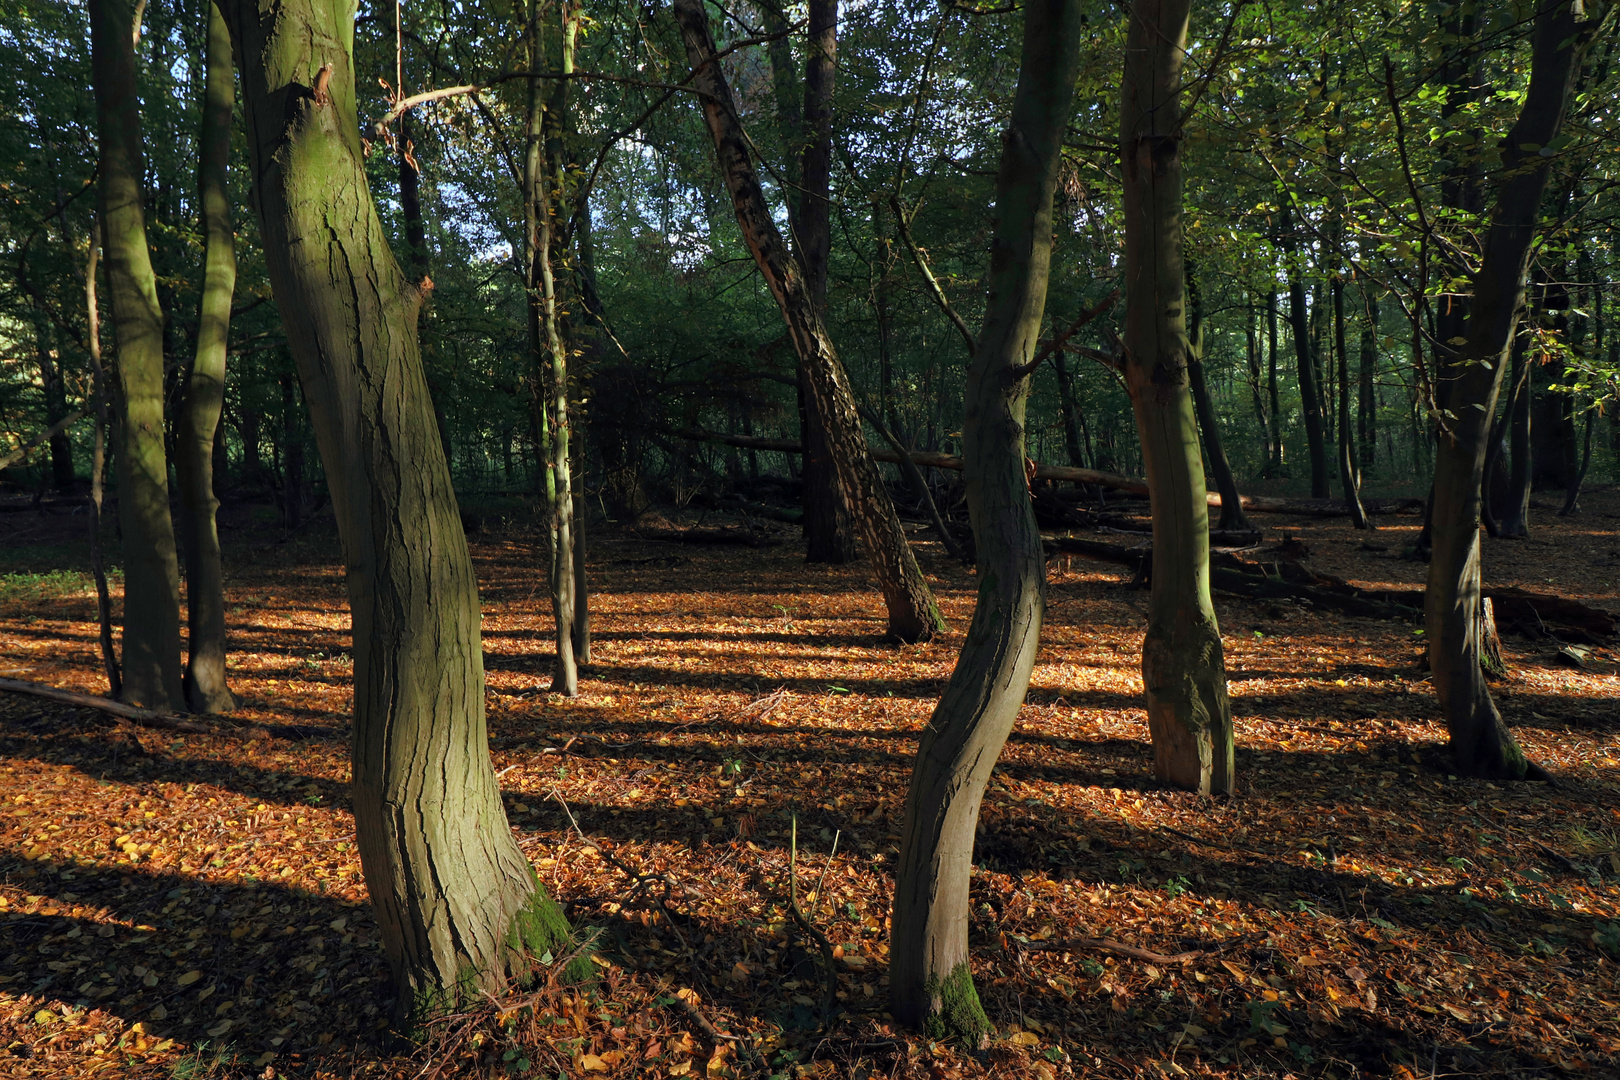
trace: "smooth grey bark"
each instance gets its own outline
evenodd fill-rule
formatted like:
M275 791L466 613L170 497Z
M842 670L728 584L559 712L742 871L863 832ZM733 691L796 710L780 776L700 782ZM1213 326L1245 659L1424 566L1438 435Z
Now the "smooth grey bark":
M1180 84L1191 0L1137 0L1129 17L1122 88L1120 143L1125 227L1126 316L1123 366L1137 424L1152 507L1154 556L1147 630L1143 645L1143 681L1157 777L1174 785L1203 793L1230 792L1233 784L1233 732L1226 684L1223 647L1210 594L1207 496L1188 371L1192 353L1186 330L1185 272L1182 253L1182 216Z
M209 2L203 109L199 147L199 191L205 252L196 345L176 423L175 462L183 509L181 524L186 562L188 621L188 654L184 677L185 702L195 712L224 713L236 708L226 677L226 628L222 560L216 519L219 502L215 490L213 466L217 432L223 407L229 326L236 270L227 174L235 93L229 34L216 4Z
M870 456L847 376L804 279L804 270L789 253L766 203L728 85L719 67L702 0L674 0L673 11L682 33L702 109L742 235L781 310L803 371L808 393L826 424L828 445L843 496L852 511L887 604L889 635L906 642L926 641L945 627L925 578L918 567L877 466Z
M1037 350L1047 291L1052 242L1052 209L1064 131L1071 114L1083 18L1078 0L1034 0L1026 5L1019 78L997 178L986 315L968 371L963 426L964 475L976 549L979 585L975 611L950 681L920 740L908 791L895 888L890 957L890 1011L899 1022L937 1038L958 1038L977 1045L991 1030L973 983L967 937L973 842L984 789L1024 699L1036 657L1045 603L1045 558L1028 488L1024 421L1032 356Z
M342 542L353 627L354 713L352 802L363 872L396 988L396 1016L420 1016L505 988L509 977L526 975L541 952L562 952L570 929L511 836L488 750L477 587L421 365L416 322L422 296L396 263L370 194L356 115L353 0L287 0L267 9L245 0L222 3L240 72L256 207L268 274L310 409Z
M132 42L133 8L122 0L94 0L90 5L94 85L100 146L98 188L102 242L116 346L119 497L125 576L121 695L128 702L162 710L184 709L180 656L178 556L170 511L163 415L163 319L147 242L142 190L143 158L139 119L135 55Z
M1425 596L1425 625L1432 679L1447 724L1454 767L1459 774L1507 779L1545 778L1545 772L1526 759L1497 711L1481 670L1479 514L1482 476L1489 431L1524 296L1524 278L1552 159L1539 155L1539 148L1553 143L1562 128L1582 54L1602 20L1602 11L1590 11L1585 19L1565 0L1541 0L1535 15L1529 88L1520 114L1501 146L1502 164L1494 208L1487 225L1484 252L1476 273L1464 344L1443 358L1438 378L1449 385L1447 418L1437 443L1432 510L1432 553Z

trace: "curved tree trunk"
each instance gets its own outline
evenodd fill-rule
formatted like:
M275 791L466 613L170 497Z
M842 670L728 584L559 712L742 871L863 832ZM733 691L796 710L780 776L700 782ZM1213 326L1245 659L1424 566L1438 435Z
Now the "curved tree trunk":
M807 381L808 396L826 424L829 449L845 499L850 506L887 603L890 635L906 642L924 641L943 628L943 621L908 543L879 471L868 450L848 380L799 267L789 253L771 215L753 167L728 84L720 71L702 0L675 0L673 7L693 70L692 83L702 96L704 115L744 238L781 309Z
M1173 784L1203 793L1231 791L1233 780L1233 734L1225 677L1223 648L1210 594L1208 555L1208 506L1188 372L1191 355L1185 324L1185 276L1182 255L1181 121L1179 91L1191 0L1137 0L1130 17L1122 87L1121 154L1126 242L1126 313L1124 371L1140 435L1152 509L1154 561L1148 627L1143 647L1143 677L1157 776Z
M206 72L199 156L199 188L205 246L203 279L195 357L187 375L176 435L176 471L184 509L182 524L186 562L189 637L184 689L187 704L196 712L225 713L236 707L226 679L226 634L222 563L216 520L218 506L213 475L214 449L223 405L229 325L235 278L234 241L227 178L235 94L229 34L216 4L208 3Z
M288 0L266 10L246 0L222 3L239 59L257 211L269 277L310 408L342 539L353 624L355 666L352 805L366 882L395 981L397 1014L419 1015L504 986L507 976L528 971L534 954L560 949L569 929L559 909L547 896L510 833L488 751L477 587L422 370L415 324L421 297L392 256L369 190L358 128L352 55L354 4Z
M908 792L895 890L889 971L891 1012L899 1022L939 1038L956 1037L977 1045L991 1030L973 986L967 938L972 850L983 791L1025 696L1036 656L1045 602L1045 561L1026 480L1024 421L1029 381L1026 366L1037 349L1045 303L1052 241L1052 209L1063 135L1071 112L1082 21L1079 0L1034 0L1026 5L1020 75L998 175L989 294L984 325L968 372L963 429L967 499L976 541L979 587L975 612L951 679L920 741Z
M122 0L96 0L90 5L94 81L100 142L99 193L104 258L116 341L119 503L125 566L122 689L124 700L164 711L184 709L180 655L178 558L170 510L163 416L163 319L147 242L141 185L143 169L133 37L134 9Z
M1459 774L1514 779L1546 775L1521 752L1492 701L1481 667L1479 501L1488 434L1523 299L1523 282L1551 160L1523 147L1548 145L1558 136L1592 24L1580 24L1571 5L1560 0L1542 0L1535 19L1530 84L1520 115L1502 145L1503 167L1482 260L1476 273L1465 344L1445 358L1438 377L1449 383L1448 420L1438 439L1432 509L1432 553L1425 597L1425 624L1433 682L1447 723L1454 766Z

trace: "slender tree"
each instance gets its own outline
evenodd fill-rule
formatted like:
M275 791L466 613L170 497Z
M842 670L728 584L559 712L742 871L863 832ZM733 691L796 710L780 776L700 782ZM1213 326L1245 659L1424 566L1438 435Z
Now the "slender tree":
M136 13L125 0L95 0L90 5L93 70L100 144L99 195L102 243L116 344L119 506L122 527L125 576L122 679L122 695L128 701L160 709L184 708L180 656L178 559L170 509L163 415L163 320L147 240L142 190L143 164L133 35Z
M204 267L195 355L186 376L176 433L176 470L184 511L181 518L186 564L189 635L184 690L188 705L198 712L223 713L236 707L226 681L226 635L222 561L216 519L218 507L213 470L215 442L224 399L227 345L236 269L227 175L235 94L229 34L216 3L208 3L206 64L198 174L204 245Z
M1125 226L1126 313L1124 371L1139 432L1153 515L1153 554L1149 622L1143 646L1143 679L1157 775L1172 784L1204 793L1232 790L1234 746L1222 643L1210 594L1207 497L1189 378L1191 350L1186 330L1182 219L1180 82L1188 29L1190 0L1138 0L1129 16L1122 87L1120 148Z
M1337 427L1337 449L1342 488L1353 526L1358 529L1374 528L1363 507L1360 497L1359 463L1356 456L1352 423L1351 389L1345 328L1343 282L1337 275L1330 285L1333 308L1338 420Z
M997 179L987 310L968 374L963 430L967 499L975 537L980 585L973 618L947 688L922 735L908 793L895 890L890 959L890 1010L899 1021L939 1038L956 1037L976 1045L990 1030L972 982L967 936L972 849L983 790L1024 700L1036 656L1045 602L1045 559L1028 489L1024 424L1031 360L1038 344L1047 291L1052 241L1052 209L1064 132L1071 115L1083 20L1079 0L1034 0L1026 5L1020 73Z
M1187 376L1198 426L1202 432L1204 450L1222 500L1219 528L1224 531L1248 533L1255 531L1243 509L1235 478L1225 452L1214 407L1208 389L1203 365L1204 343L1201 296L1195 268L1188 262L1186 285L1189 329L1189 348L1187 354Z
M1563 0L1540 0L1534 18L1530 82L1521 112L1501 146L1502 163L1481 261L1473 277L1473 298L1463 343L1441 357L1439 378L1449 385L1447 413L1437 444L1431 517L1432 552L1425 598L1425 622L1432 679L1447 723L1454 766L1460 774L1511 779L1545 777L1544 771L1527 760L1503 722L1488 689L1480 663L1481 623L1479 515L1481 486L1489 432L1523 300L1525 274L1552 160L1539 150L1554 143L1562 128L1583 53L1607 14L1600 5L1573 5Z
M681 29L703 111L742 234L782 312L816 406L827 425L828 442L842 492L853 513L887 603L890 635L907 642L927 640L943 628L943 621L909 545L881 475L869 451L846 374L805 281L804 270L790 254L765 202L729 87L718 64L702 0L674 0L674 14Z
M356 112L353 49L354 0L291 0L266 9L244 0L228 0L222 5L240 67L255 204L270 281L308 402L342 541L353 626L355 668L352 802L363 872L397 989L396 1012L418 1015L505 985L547 950L560 951L570 929L511 836L488 752L477 586L422 370L415 323L422 296L394 260L369 190Z

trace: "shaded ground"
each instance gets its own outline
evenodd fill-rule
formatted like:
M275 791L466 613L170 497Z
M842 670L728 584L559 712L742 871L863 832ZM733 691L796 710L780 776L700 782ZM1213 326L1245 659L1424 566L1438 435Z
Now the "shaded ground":
M315 725L331 735L300 739L184 735L116 726L108 716L7 694L0 701L0 1076L721 1075L1273 1076L1612 1075L1620 1056L1620 673L1612 647L1579 672L1557 666L1551 644L1507 639L1513 673L1497 691L1518 738L1562 783L1506 788L1450 777L1413 625L1321 615L1293 606L1220 599L1240 749L1238 798L1212 802L1154 784L1137 667L1146 595L1124 588L1125 569L1078 559L1053 565L1048 628L1030 699L984 803L971 934L978 984L1002 1036L978 1058L892 1031L885 1012L886 921L900 812L914 744L954 660L972 603L973 578L923 545L952 632L926 647L889 647L865 569L806 568L791 544L763 551L671 545L602 534L590 554L597 647L575 702L549 697L549 612L529 534L496 528L473 539L484 594L491 736L514 830L576 921L603 929L604 984L590 993L555 991L449 1022L434 1046L409 1057L387 1043L389 990L355 855L347 799L348 622L333 539L314 525L289 544L236 538L228 550L233 683L248 723ZM82 559L67 524L11 514L0 598L0 674L100 692L92 603L80 577L18 578ZM1620 579L1620 497L1597 494L1579 520L1546 524L1531 542L1487 542L1489 583L1563 592L1615 609ZM1320 568L1369 584L1421 582L1423 566L1395 558L1415 520L1393 519L1369 552L1341 521L1266 519L1264 527L1304 538ZM819 1031L820 968L787 938L789 832L798 821L798 887L838 952L838 1018ZM617 861L670 883L639 889L570 831L559 798ZM1190 960L1158 963L1094 949L1077 939L1105 938ZM737 1038L716 1043L694 1016Z

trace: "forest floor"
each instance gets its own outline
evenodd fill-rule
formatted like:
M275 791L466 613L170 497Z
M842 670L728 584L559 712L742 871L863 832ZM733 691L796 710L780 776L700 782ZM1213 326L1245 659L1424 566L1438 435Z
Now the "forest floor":
M881 605L864 567L806 567L791 536L768 550L654 543L599 527L589 561L596 646L576 700L549 695L550 616L535 533L499 525L472 537L482 587L491 744L515 835L577 925L598 928L600 982L581 990L552 986L444 1020L431 1043L403 1048L389 1037L390 989L356 854L348 802L351 657L342 573L330 527L316 523L287 543L244 516L226 533L232 681L243 707L219 735L137 729L98 712L0 693L0 1075L23 1077L441 1077L512 1076L1300 1077L1617 1076L1620 1057L1620 654L1612 641L1572 670L1545 640L1504 639L1511 672L1495 691L1519 741L1560 783L1499 785L1450 776L1416 626L1220 596L1238 744L1236 797L1208 800L1154 782L1138 669L1147 594L1129 589L1126 568L1074 558L1053 562L1046 633L1028 701L984 800L972 895L973 973L998 1036L973 1054L898 1031L886 1015L887 920L901 809L916 739L952 667L973 605L973 575L920 545L951 631L927 646L884 643ZM84 589L82 521L7 513L0 537L0 675L101 693L92 595ZM1532 540L1485 542L1486 583L1558 593L1620 611L1620 492L1590 494L1578 519L1536 514ZM1374 586L1421 584L1425 567L1396 557L1418 529L1415 517L1385 518L1375 553L1341 520L1262 517L1267 534L1301 537L1319 568ZM821 1018L822 967L789 940L790 834L796 820L798 895L836 949L837 1014Z

